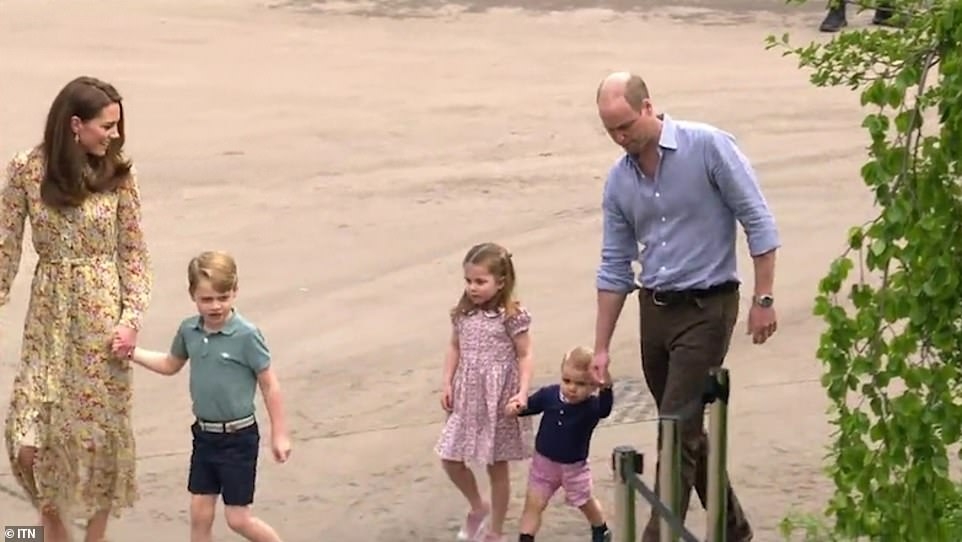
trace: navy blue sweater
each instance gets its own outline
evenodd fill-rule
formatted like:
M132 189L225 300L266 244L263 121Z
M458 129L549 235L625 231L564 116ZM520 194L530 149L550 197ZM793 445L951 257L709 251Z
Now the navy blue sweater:
M613 392L611 388L604 389L579 404L570 404L563 401L559 384L541 387L529 397L527 407L519 416L543 414L536 437L535 448L538 453L555 462L569 464L587 460L591 437L600 420L610 416L613 404Z

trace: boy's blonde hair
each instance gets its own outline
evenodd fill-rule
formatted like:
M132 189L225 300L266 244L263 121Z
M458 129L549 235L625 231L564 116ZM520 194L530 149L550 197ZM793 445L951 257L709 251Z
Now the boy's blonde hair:
M233 257L225 251L205 251L190 260L188 267L189 294L194 295L201 280L206 280L210 282L212 288L219 293L224 293L235 290L238 285L237 265Z
M568 351L563 357L561 367L569 367L580 372L586 372L590 370L593 359L594 353L593 349L581 346L577 346Z

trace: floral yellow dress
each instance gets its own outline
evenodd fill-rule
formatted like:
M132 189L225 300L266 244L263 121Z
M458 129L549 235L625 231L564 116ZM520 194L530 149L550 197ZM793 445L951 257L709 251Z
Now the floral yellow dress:
M140 196L135 173L115 192L93 194L78 208L61 211L48 207L40 200L40 183L44 166L40 148L16 154L0 180L0 305L5 305L20 264L25 223L29 220L33 245L38 258L31 285L29 305L23 328L21 357L15 378L5 426L5 443L14 477L38 509L55 510L65 518L88 518L98 511L110 509L116 518L122 508L130 508L138 497L135 475L135 445L131 423L131 367L111 354L113 330L119 323L138 329L150 299L152 282L148 267L148 255L140 223ZM25 472L17 458L21 446L36 446L37 452L32 472Z

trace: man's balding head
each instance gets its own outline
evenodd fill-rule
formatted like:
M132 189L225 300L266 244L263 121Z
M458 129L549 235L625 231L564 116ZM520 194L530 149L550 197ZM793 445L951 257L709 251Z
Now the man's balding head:
M596 99L599 115L606 130L614 141L630 154L637 155L644 149L656 143L660 135L661 123L654 111L645 82L642 78L629 72L621 71L612 73L604 78L597 89Z
M635 110L639 112L645 100L650 98L647 86L643 79L639 76L626 71L612 72L602 80L597 90L596 97L596 102L600 107L603 102L609 104L614 100L624 99Z

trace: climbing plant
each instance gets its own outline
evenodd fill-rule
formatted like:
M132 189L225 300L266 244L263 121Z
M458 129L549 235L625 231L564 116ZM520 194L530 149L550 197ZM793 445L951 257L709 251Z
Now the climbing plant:
M962 428L962 168L962 0L903 0L893 2L901 27L847 29L826 42L795 46L789 35L769 36L766 45L796 59L816 87L845 86L859 93L866 112L862 125L866 133L866 161L850 182L859 177L876 203L877 216L869 222L852 227L843 241L845 248L819 283L813 311L826 324L816 351L823 368L821 383L830 401L829 417L833 427L827 471L835 487L821 518L786 519L782 525L785 537L802 529L811 540L962 541L959 509L962 491L951 475L951 462L956 459ZM819 164L809 165L817 180Z

